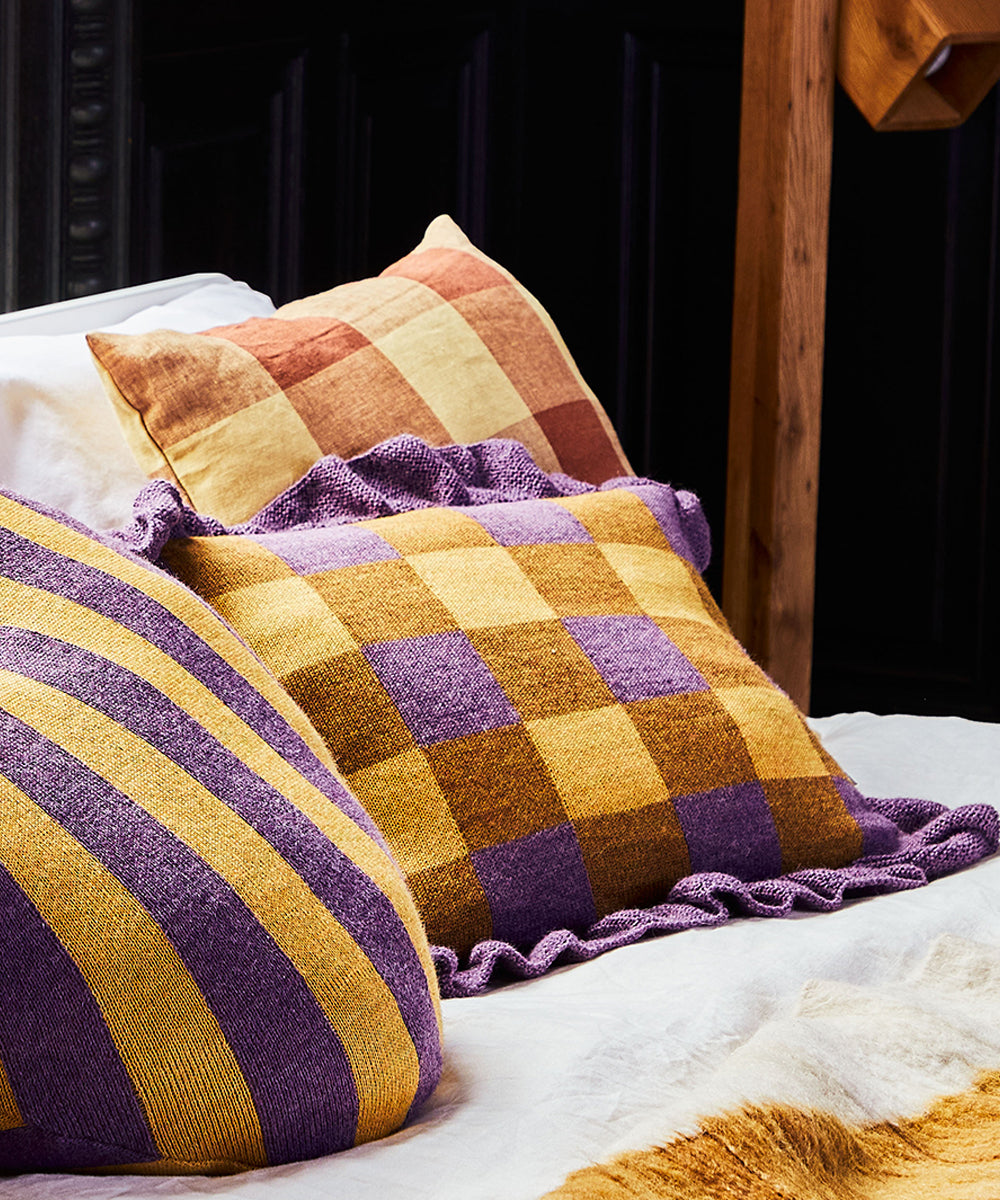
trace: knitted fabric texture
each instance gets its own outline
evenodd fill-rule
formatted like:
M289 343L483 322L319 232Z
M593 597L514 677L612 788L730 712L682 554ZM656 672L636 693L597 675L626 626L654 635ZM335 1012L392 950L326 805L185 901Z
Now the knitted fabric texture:
M92 334L87 338L130 447L147 474L175 481L193 507L231 523L246 519L301 476L322 454L355 455L397 434L411 433L436 446L505 436L523 442L541 467L598 483L631 470L609 419L579 371L547 312L511 275L475 247L448 216L433 220L419 246L376 278L352 282L281 307L274 316L188 335L165 329L142 335Z
M151 481L135 498L132 521L125 529L100 534L110 544L154 562L170 537L240 533L253 534L338 525L429 507L453 506L468 507L509 501L575 495L598 490L595 486L563 474L542 472L521 442L496 438L479 443L435 448L413 435L398 435L347 461L332 454L318 460L302 478L245 522L232 526L184 506L177 487L165 481ZM710 557L709 529L697 498L690 492L676 491L679 510L695 563L703 570ZM617 486L613 479L601 487Z
M126 1168L139 1173L220 1173L323 1155L395 1131L434 1088L441 1066L436 979L425 934L402 877L370 819L344 785L319 737L274 679L208 607L164 573L107 547L73 521L0 495L0 1138L0 1171Z
M602 490L561 497L430 508L349 524L169 540L162 562L214 605L274 671L312 720L403 866L436 951L446 995L480 990L499 966L521 975L541 973L561 955L582 958L653 931L714 922L731 911L787 912L792 903L832 908L860 890L890 890L926 881L917 844L905 848L899 825L862 798L795 709L734 641L695 567L704 561L703 520L666 485L623 481ZM995 847L996 817L986 809L954 831L956 866ZM852 875L836 873L864 858Z

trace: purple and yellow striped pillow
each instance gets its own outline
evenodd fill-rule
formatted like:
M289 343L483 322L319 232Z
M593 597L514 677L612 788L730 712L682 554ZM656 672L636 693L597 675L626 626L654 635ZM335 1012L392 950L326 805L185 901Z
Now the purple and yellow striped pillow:
M281 687L212 611L176 581L112 550L74 523L0 494L0 1131L0 1172L121 1168L144 1173L220 1173L321 1155L393 1132L435 1087L441 1064L437 988L427 942L405 882L375 828L343 783L319 737Z

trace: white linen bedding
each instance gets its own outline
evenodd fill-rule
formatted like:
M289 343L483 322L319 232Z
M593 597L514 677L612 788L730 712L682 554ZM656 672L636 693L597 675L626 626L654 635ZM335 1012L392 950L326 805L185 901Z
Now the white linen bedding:
M937 937L949 935L1000 948L1000 855L920 889L854 903L837 912L777 920L748 919L653 939L477 997L444 1001L445 1074L437 1091L413 1124L391 1137L328 1158L219 1178L187 1177L40 1175L0 1178L0 1197L27 1200L231 1196L246 1200L460 1200L536 1200L576 1169L693 1129L698 1117L747 1095L747 1076L759 1075L757 1096L767 1098L767 1047L783 1045L773 1031L792 1027L803 986L814 979L867 989L893 987L912 973ZM124 521L126 495L141 478L108 420L95 377L78 375L87 360L80 331L139 314L135 327L156 323L169 311L171 323L191 330L270 310L269 301L228 280L191 278L0 319L0 440L0 486L13 487L100 526ZM1000 727L953 718L881 717L857 712L813 721L830 752L871 796L920 796L952 807L979 802L1000 808ZM912 1110L933 1097L908 1075L905 1087L874 1089L864 1111L875 1121ZM969 1082L954 1066L955 1087Z
M441 1086L415 1123L388 1139L320 1160L221 1178L39 1175L0 1180L0 1196L27 1200L234 1196L245 1200L395 1200L534 1200L561 1183L570 1171L691 1129L699 1113L718 1110L739 1052L766 1022L792 1013L804 984L817 979L870 987L893 983L912 972L939 935L953 935L1000 948L1000 857L921 888L855 903L838 912L780 920L738 920L721 927L656 938L531 981L444 1003L445 1071ZM918 795L953 806L980 801L1000 808L1000 727L953 718L925 718L854 713L813 721L828 748L869 795ZM896 1106L922 1102L911 1086L905 1095L877 1094L867 1101L873 1119L892 1118Z

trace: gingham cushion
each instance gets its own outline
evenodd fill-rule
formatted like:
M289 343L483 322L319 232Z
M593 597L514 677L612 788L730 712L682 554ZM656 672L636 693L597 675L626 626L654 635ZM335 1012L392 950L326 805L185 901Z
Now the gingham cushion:
M163 560L234 625L304 707L403 866L433 942L464 953L486 938L528 947L551 929L583 929L603 914L664 899L674 882L693 872L724 872L752 881L811 865L843 866L871 848L893 848L896 839L819 744L796 709L737 645L693 565L671 547L668 531L679 529L675 495L668 486L635 483L596 493L464 508L433 508L331 528L168 541Z
M581 376L548 314L510 274L473 246L448 216L435 219L417 249L373 279L350 283L279 308L274 318L256 319L194 335L163 331L136 336L93 334L88 339L131 448L147 474L175 481L194 508L231 524L247 518L300 477L324 453L349 458L398 433L413 433L434 446L506 436L524 443L540 467L596 483L632 472L606 414Z
M432 1090L441 1068L436 980L421 922L400 874L370 820L336 775L324 745L286 693L214 613L176 581L110 549L70 522L0 496L0 1172L120 1168L143 1173L218 1173L321 1155L391 1133Z

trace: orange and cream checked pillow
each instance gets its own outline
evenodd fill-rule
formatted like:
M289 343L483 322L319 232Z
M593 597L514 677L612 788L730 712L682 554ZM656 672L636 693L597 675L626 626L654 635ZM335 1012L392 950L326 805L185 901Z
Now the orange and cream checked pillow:
M273 318L258 318L192 335L165 330L137 336L94 334L87 339L131 449L148 475L175 481L192 507L228 523L243 521L288 487L325 453L348 459L399 433L413 433L434 446L503 437L523 442L543 471L559 471L595 484L632 471L606 414L581 375L548 313L510 274L475 247L448 216L438 216L414 251L374 278L352 282L281 307Z

